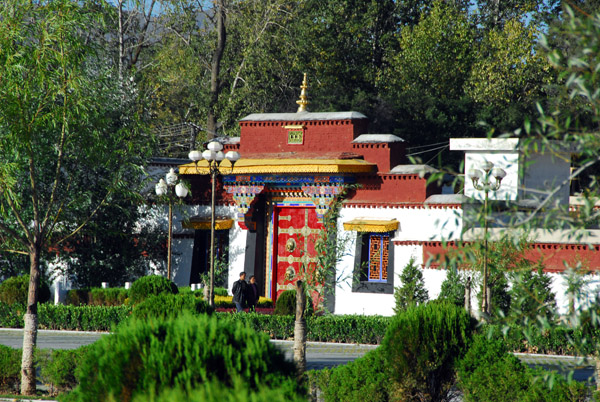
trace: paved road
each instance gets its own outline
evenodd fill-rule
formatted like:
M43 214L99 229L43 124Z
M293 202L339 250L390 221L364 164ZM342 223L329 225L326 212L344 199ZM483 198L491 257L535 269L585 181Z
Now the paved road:
M369 345L343 344L337 344L313 342L307 342L307 369L320 369L345 364L362 356L368 351L373 349L377 346ZM107 333L89 332L40 330L38 333L37 346L41 349L73 349L93 343ZM22 347L23 332L21 329L0 329L0 344L16 348ZM293 342L287 341L274 340L272 342L284 352L288 359L292 359L293 352L292 351Z
M344 344L307 342L307 369L320 369L345 364L362 356L377 346L369 345ZM566 356L558 356L527 354L516 354L523 362L531 366L535 366L567 372L574 369L574 378L579 381L584 381L593 376L594 372L593 362L583 362L578 358ZM72 349L95 342L107 333L88 332L39 330L38 335L38 347L42 349ZM23 331L19 329L0 329L0 344L20 348L22 344ZM275 340L271 341L280 348L290 360L291 359L293 342Z

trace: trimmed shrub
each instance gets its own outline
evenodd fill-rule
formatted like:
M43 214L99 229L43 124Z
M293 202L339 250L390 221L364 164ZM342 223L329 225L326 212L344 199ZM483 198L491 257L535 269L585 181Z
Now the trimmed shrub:
M9 304L26 304L27 302L29 286L29 275L23 275L21 276L11 277L0 283L0 301ZM38 297L38 303L45 303L49 301L51 293L47 282L43 278L40 282Z
M371 402L387 402L390 398L392 384L389 379L391 375L382 349L377 349L367 353L362 357L350 363L331 369L324 369L310 374L310 382L321 391L321 396L325 402L362 402L367 399Z
M86 354L90 346L84 346L79 348L70 350L53 350L45 357L41 357L38 361L42 382L48 386L50 394L55 395L60 392L69 391L76 387L78 383L76 378L76 374L79 367L84 359Z
M87 305L89 300L88 289L72 289L67 292L65 303L68 305L80 306L81 305Z
M290 387L289 383L281 387L263 387L258 390L249 390L241 380L238 379L234 381L234 388L227 386L220 382L212 381L201 385L188 392L180 388L176 388L166 389L157 396L150 394L136 396L133 402L204 402L209 401L232 402L262 402L266 401L273 402L301 402L307 400L301 395L294 395L295 389L285 389Z
M214 295L217 296L227 296L229 295L227 289L225 288L219 287L215 287L214 290Z
M178 287L171 281L164 277L156 275L141 277L133 283L130 290L130 301L132 304L136 304L153 295L164 293L178 294Z
M390 317L376 316L342 315L324 315L322 316L311 316L307 317L307 339L311 341L376 344L380 344L384 337L390 321Z
M150 317L163 318L171 317L179 315L184 311L188 311L192 313L203 314L205 313L212 314L213 308L209 306L207 302L197 297L190 292L182 294L173 294L165 293L151 296L135 306L132 312L132 317L140 319L145 319Z
M92 288L90 289L73 289L68 291L66 298L66 304L78 306L81 305L110 306L116 306L125 304L129 294L129 290L122 288Z
M14 349L0 344L0 392L5 393L9 393L18 392L20 384L20 374L22 353L21 349Z
M398 385L402 400L440 400L446 396L454 382L454 365L466 352L470 343L471 335L476 323L464 309L449 303L429 303L424 305L410 308L394 317L387 330L382 346L392 372L391 380Z
M71 330L98 331L109 331L115 326L122 322L128 317L131 312L131 306L71 306L44 304L38 306L38 312L39 328L44 329Z
M248 390L256 391L263 387L280 387L290 393L283 396L292 398L295 394L302 394L302 390L295 387L295 368L270 341L268 337L240 324L207 316L193 316L185 312L180 318L165 320L132 320L119 327L115 333L102 338L91 346L80 371L80 384L69 396L68 400L89 401L117 400L127 402L141 395L157 396L167 389L178 388L188 392L204 383L217 380L226 387L232 387L235 378L241 378Z
M274 314L279 315L290 315L295 316L296 312L296 290L287 290L282 292L276 300L275 305ZM314 311L313 303L311 303L309 298L306 304L306 315L312 315Z
M23 328L24 325L23 316L26 310L26 306L19 304L14 304L10 305L4 302L0 302L0 327L5 328Z

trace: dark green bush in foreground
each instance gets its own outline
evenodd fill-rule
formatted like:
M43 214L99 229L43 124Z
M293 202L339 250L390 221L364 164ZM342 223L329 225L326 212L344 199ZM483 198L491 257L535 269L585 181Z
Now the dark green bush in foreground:
M157 275L151 275L137 279L132 285L129 293L130 301L131 303L136 304L153 295L164 293L178 294L178 289L176 285L165 277Z
M135 306L132 312L132 317L140 319L145 319L150 317L163 318L176 316L185 311L198 314L212 314L213 308L209 306L207 302L197 297L191 292L180 294L175 294L165 293L151 296Z
M449 303L428 303L428 304L410 308L394 317L387 330L382 346L392 373L390 380L396 383L405 400L440 400L447 394L454 383L455 376L454 365L467 351L476 323L463 308Z
M180 388L166 389L157 396L153 395L140 395L135 398L133 402L205 402L209 401L230 402L302 402L307 400L301 395L294 395L295 391L294 387L287 383L284 386L271 388L265 387L255 390L248 389L244 383L239 380L235 380L233 387L227 386L220 382L214 381L201 385L188 393Z
M503 340L498 338L488 339L486 334L476 336L472 346L457 367L459 382L459 387L463 392L465 402L494 402L515 401L548 402L582 402L587 400L588 394L585 384L574 382L568 382L561 377L555 375L554 383L552 388L544 381L544 377L552 374L541 369L535 370L530 369L520 362L518 358L508 352Z
M328 402L362 402L366 400L370 402L384 402L390 400L391 389L392 385L390 381L391 375L382 348L368 352L365 356L347 364L331 369L310 372L311 382L320 389L322 398Z
M20 376L21 360L22 354L20 349L14 349L0 344L0 393L12 393L18 391L20 384Z
M295 387L294 366L286 361L282 353L270 342L268 337L240 324L207 316L193 316L187 313L178 318L164 321L152 319L142 321L132 320L119 327L115 333L102 338L91 346L80 371L79 386L64 400L91 401L115 400L127 402L136 397L152 395L156 396L172 388L189 391L211 381L218 381L226 387L233 387L235 378L241 380L249 391L256 391L263 388L279 387L287 392L284 396L289 397L303 393Z
M9 304L26 304L27 302L29 285L29 275L21 275L23 276L11 277L0 283L0 301ZM41 280L39 289L38 298L38 303L45 303L49 301L51 295L49 285L45 280Z

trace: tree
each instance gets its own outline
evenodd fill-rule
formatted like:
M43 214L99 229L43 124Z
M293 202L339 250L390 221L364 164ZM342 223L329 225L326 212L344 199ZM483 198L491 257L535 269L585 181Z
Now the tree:
M538 317L543 317L546 319L553 319L556 313L556 303L555 296L551 289L552 279L548 275L543 272L543 265L538 265L537 269L531 268L525 270L512 273L511 278L512 286L509 293L511 299L510 306L510 316L517 321L532 322Z
M394 312L397 314L412 306L420 305L428 301L429 297L423 278L423 275L415 263L414 257L412 257L399 276L399 278L402 283L402 287L396 287L394 294L395 300L395 305Z
M3 251L28 255L30 279L24 331L21 392L28 395L35 392L35 370L33 356L37 332L37 305L42 254L52 248L60 251L66 241L79 232L114 192L129 192L122 178L129 172L138 170L146 153L137 128L136 116L122 111L125 94L115 88L103 63L94 58L93 48L81 36L94 21L91 14L83 11L77 3L68 0L32 2L21 0L9 0L0 9L0 64L2 68L0 89L0 159L4 162L0 168L0 231ZM95 186L88 186L90 177L96 177Z
M465 305L465 285L458 270L454 267L450 267L447 271L446 279L442 283L441 290L437 300L445 300L451 303L461 307Z

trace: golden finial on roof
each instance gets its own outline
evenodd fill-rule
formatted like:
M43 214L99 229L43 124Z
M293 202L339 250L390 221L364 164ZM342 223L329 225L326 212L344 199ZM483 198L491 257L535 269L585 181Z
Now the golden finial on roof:
M308 101L307 90L308 87L307 82L307 73L304 73L304 76L302 84L300 88L301 88L300 100L296 101L296 102L299 106L298 110L297 111L298 113L302 112L306 112L308 111L307 106L310 102Z

